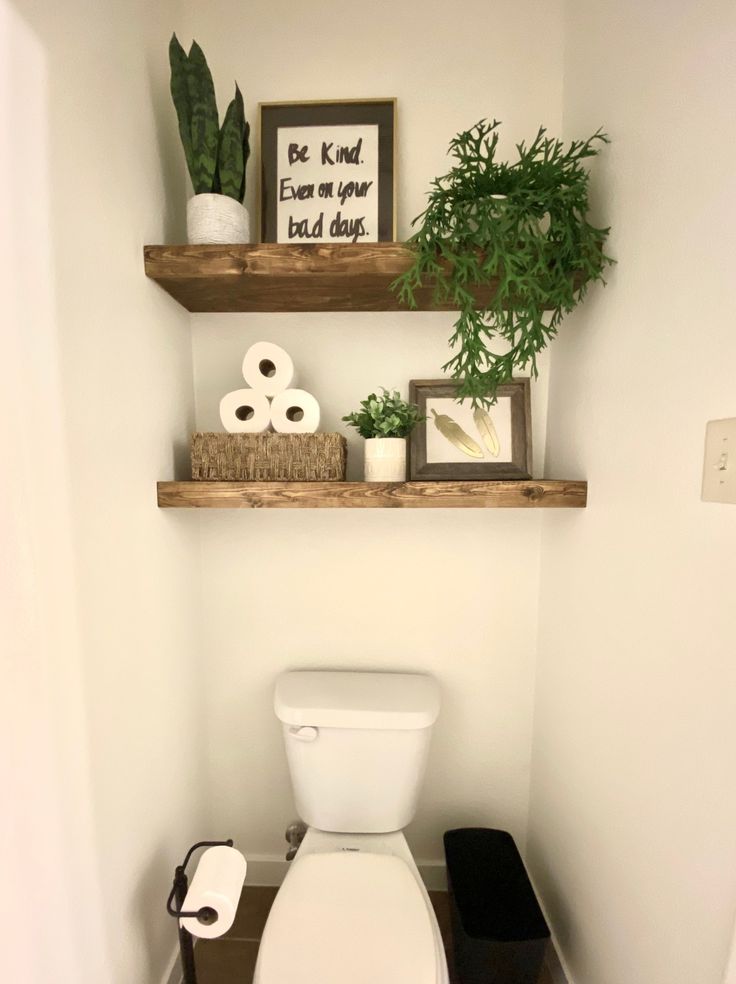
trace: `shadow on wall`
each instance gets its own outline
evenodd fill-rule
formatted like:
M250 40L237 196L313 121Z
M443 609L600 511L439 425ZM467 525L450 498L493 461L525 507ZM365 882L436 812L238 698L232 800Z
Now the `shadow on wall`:
M526 853L530 860L534 858L534 885L537 898L543 908L545 916L550 926L554 925L554 932L553 937L556 950L566 952L571 943L573 932L569 909L563 896L559 893L552 874L545 861L544 853L535 851L535 845L529 840ZM554 913L554 924L550 923L549 913ZM543 887L545 891L539 891Z
M142 867L143 874L136 884L129 903L129 908L133 918L138 924L140 935L139 939L143 943L142 952L146 960L147 979L153 980L160 976L160 966L153 960L153 956L172 949L177 939L177 921L170 917L153 920L144 917L158 907L163 915L165 898L171 887L173 872L170 862L171 845L160 845ZM186 848L182 847L182 857Z

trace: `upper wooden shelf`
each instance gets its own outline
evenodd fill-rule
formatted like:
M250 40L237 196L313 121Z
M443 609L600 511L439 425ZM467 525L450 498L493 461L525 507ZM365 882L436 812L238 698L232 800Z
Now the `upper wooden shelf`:
M405 245L397 243L355 244L267 244L248 245L151 245L144 247L145 272L190 312L313 312L336 311L407 311L389 285L411 265L413 255ZM432 285L417 290L418 310L452 310L452 305L435 305ZM485 304L495 287L477 289L476 296Z
M522 480L518 481L456 481L438 482L418 481L394 483L340 482L252 482L170 481L158 483L158 506L168 508L181 507L198 508L451 508L584 508L587 500L587 481Z

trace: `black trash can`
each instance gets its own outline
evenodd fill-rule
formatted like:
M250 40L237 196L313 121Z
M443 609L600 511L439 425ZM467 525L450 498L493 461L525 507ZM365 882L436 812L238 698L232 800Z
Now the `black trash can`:
M513 838L508 832L483 828L461 828L444 833L444 841L451 906L455 960L460 984L538 984L550 933Z

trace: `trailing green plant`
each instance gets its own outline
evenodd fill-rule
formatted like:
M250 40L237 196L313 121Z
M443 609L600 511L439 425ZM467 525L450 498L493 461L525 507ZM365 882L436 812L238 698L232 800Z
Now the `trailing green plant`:
M191 179L195 194L218 193L228 196L242 203L245 195L246 183L246 167L250 152L249 139L250 127L245 118L243 98L237 83L234 97L227 108L223 123L220 129L213 79L204 54L200 46L193 40L188 56L174 33L169 44L169 56L171 72L171 93L178 117L179 131Z
M343 417L343 421L356 428L362 438L407 438L417 424L427 419L420 414L418 406L402 400L398 391L390 392L382 387L382 395L371 394L361 402L359 410Z
M443 368L460 382L457 399L470 398L474 406L494 402L496 390L518 370L528 368L537 376L537 355L557 333L561 321L581 300L592 281L603 281L603 268L613 261L602 252L609 229L595 227L587 221L589 176L584 162L598 153L599 145L609 141L601 130L585 141L574 141L567 147L540 128L533 142L516 144L518 159L511 163L496 161L499 122L482 120L450 141L449 150L456 162L447 174L432 181L426 210L413 221L420 226L408 242L415 255L412 267L392 284L404 304L416 309L416 290L433 281L435 301L460 310L449 345L456 352ZM501 344L498 353L489 347L495 342Z

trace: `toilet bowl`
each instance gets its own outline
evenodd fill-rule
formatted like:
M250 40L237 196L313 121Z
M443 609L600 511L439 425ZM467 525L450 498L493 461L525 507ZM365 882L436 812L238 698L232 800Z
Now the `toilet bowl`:
M398 832L381 837L373 835L325 834L310 828L278 893L263 932L253 984L376 984L448 984L448 973L440 930L428 895L402 833Z
M430 733L440 707L437 683L427 675L315 671L282 674L276 685L275 710L282 724L297 809L309 828L278 893L264 928L253 984L448 984L448 975L441 935L429 897L401 830L413 817L428 750Z

